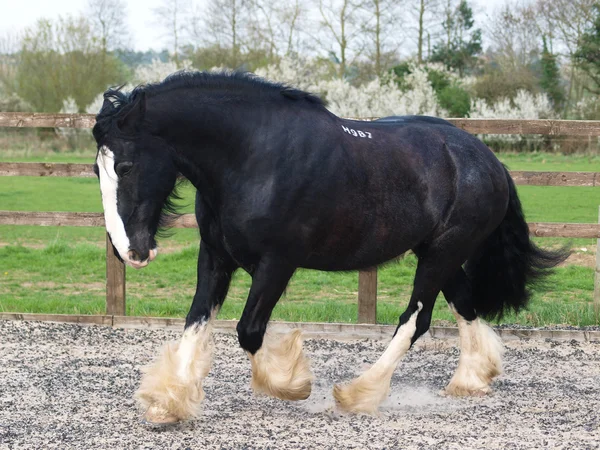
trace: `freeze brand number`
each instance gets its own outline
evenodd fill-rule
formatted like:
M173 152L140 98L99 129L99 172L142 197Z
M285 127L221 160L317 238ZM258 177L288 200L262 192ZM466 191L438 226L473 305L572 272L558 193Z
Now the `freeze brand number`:
M372 139L372 134L369 132L352 129L342 125L342 129L347 133L353 136L358 137Z

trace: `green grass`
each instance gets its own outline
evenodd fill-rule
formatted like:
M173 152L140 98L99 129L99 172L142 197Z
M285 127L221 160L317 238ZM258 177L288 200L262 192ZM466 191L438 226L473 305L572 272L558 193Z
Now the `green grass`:
M0 311L55 313L100 314L104 312L105 293L104 230L99 228L63 227L0 226L0 301ZM185 317L195 288L197 246L198 240L197 230L175 230L174 236L162 242L162 246L172 249L170 253L162 253L156 261L140 272L127 268L127 300L128 314L137 315ZM299 269L273 314L274 319L301 321L352 322L357 318L357 273L327 273ZM535 293L529 310L518 315L505 317L504 322L539 326L553 324L589 325L599 323L592 306L593 269L589 267L568 266L559 268L548 282L546 288ZM101 205L97 179L22 177L0 177L0 210L101 212ZM568 222L596 222L600 200L600 188L520 186L519 191L528 221ZM378 322L395 324L409 298L416 262L412 254L399 261L388 265L379 270L378 303ZM600 158L595 156L567 156L548 154L503 154L499 157L513 170L600 171ZM229 295L220 314L220 318L239 318L250 286L250 276L240 271L234 278ZM3 158L0 153L0 161L92 162L94 155L66 154ZM451 321L452 317L443 301L438 301L434 311L434 321ZM192 212L194 191L190 185L183 188L185 212ZM595 246L595 240L578 239L570 241L578 248ZM556 245L565 241L560 239L539 239L542 245Z
M40 250L19 246L7 246L0 249L0 312L103 314L105 305L104 279L104 250L87 244L69 245L63 242L55 242ZM195 289L197 247L189 247L181 251L164 255L142 271L127 268L127 314L134 315L185 317ZM273 319L299 321L354 322L357 315L356 297L357 273L330 273L306 270L298 270L273 315ZM589 267L567 266L559 269L548 281L548 288L535 294L530 309L516 316L508 316L504 322L539 326L560 323L579 325L591 325L597 323L592 304L593 272ZM383 267L379 272L378 303L378 323L395 323L408 301L416 263L415 256L408 255L402 260ZM239 270L233 280L229 295L220 314L220 318L235 319L240 317L250 284L250 276ZM434 310L434 321L451 321L451 316L444 301L439 300Z
M499 159L511 170L538 171L572 171L595 172L600 171L600 155L574 154L568 155L538 152L530 153L504 153L498 154Z
M8 152L0 151L0 160L4 162L38 162L61 163L73 163L90 164L94 163L95 153L89 150L85 150L67 153L54 153L46 152L42 153L30 152Z

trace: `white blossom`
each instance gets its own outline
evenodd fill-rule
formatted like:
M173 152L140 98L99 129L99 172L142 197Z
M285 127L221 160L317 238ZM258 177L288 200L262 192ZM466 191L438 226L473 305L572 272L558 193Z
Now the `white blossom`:
M103 104L104 100L104 93L99 93L89 105L85 107L86 113L93 114L97 114L100 110Z
M485 100L481 99L473 99L471 107L471 118L492 118L515 119L540 119L552 117L552 108L550 100L546 94L533 94L525 90L519 90L513 100L506 98L502 98L498 100L491 106L487 104Z
M371 81L360 86L354 86L344 79L330 78L326 65L319 65L307 60L293 60L289 58L283 58L278 65L271 65L257 71L258 75L275 81L287 83L304 90L320 94L328 102L328 108L338 116L359 118L364 117L378 117L392 115L422 114L440 116L446 114L437 102L435 93L427 77L427 70L414 64L411 68L411 72L405 79L408 89L402 90L391 78L387 79L376 78ZM443 70L436 67L435 70Z
M546 94L534 94L525 90L519 90L513 100L506 98L502 98L498 100L490 107L484 99L476 99L472 100L470 115L471 118L521 119L541 119L554 117L550 100ZM527 139L522 135L487 135L487 139L514 143Z
M289 84L303 90L311 91L315 91L316 85L331 78L331 74L326 63L301 57L295 58L283 57L278 64L271 64L256 70L256 74L261 77L274 81Z
M75 138L79 135L90 134L89 130L72 128L58 127L54 129L58 136L64 139L71 140ZM69 97L63 100L63 105L59 113L74 114L79 113L79 110L76 102L73 97Z
M158 59L154 59L150 64L141 65L136 68L132 82L136 85L146 83L159 82L165 79L169 75L175 72L190 70L192 67L190 60L185 60L181 62L182 67L178 68L174 61L163 62Z
M160 82L173 73L180 71L187 71L192 69L191 61L187 60L182 61L182 67L180 70L173 61L163 62L158 59L154 59L151 63L138 66L135 71L133 77L132 82L127 84L121 88L122 91L129 92L134 89L137 85L148 83ZM104 101L103 93L99 93L89 105L85 109L87 113L96 114L100 111Z

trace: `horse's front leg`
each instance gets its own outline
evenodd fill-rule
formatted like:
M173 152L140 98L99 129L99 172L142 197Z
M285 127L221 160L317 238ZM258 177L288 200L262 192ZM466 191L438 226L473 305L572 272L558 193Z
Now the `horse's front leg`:
M303 352L301 334L299 329L283 336L265 332L273 309L283 292L296 268L287 263L284 259L271 255L263 258L253 274L253 281L245 308L237 327L239 342L242 348L248 352L252 367L252 387L254 391L285 400L300 400L308 398L311 392L312 375L308 361Z
M211 332L211 321L226 297L232 273L236 267L228 256L216 252L201 241L198 259L198 270L197 287L193 302L187 317L184 332L180 341L167 344L161 356L150 366L145 368L140 387L135 396L146 410L144 418L146 422L157 425L174 423L198 415L204 395L202 383L209 371L212 359L213 343Z

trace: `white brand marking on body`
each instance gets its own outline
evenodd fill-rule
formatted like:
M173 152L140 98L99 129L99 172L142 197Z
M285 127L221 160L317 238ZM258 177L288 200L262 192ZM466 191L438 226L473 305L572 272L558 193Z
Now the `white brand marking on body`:
M372 133L365 131L357 130L350 128L347 127L343 125L342 126L343 131L355 137L358 137L372 139Z
M101 192L104 211L105 221L107 231L110 235L113 244L124 261L128 261L129 242L122 219L118 213L117 202L118 177L115 171L114 154L108 147L102 146L99 150L96 162L98 166Z

